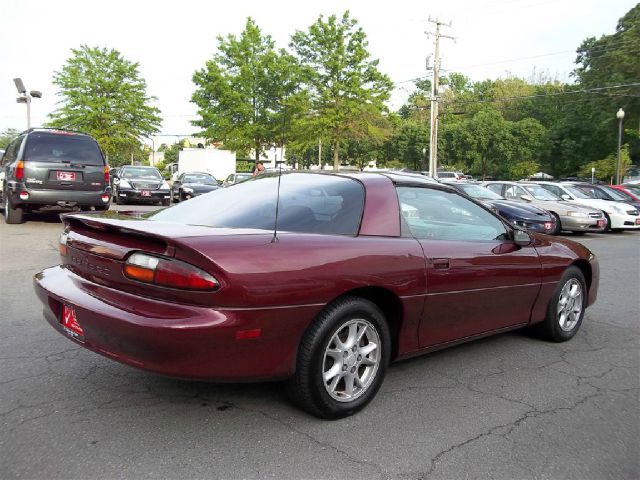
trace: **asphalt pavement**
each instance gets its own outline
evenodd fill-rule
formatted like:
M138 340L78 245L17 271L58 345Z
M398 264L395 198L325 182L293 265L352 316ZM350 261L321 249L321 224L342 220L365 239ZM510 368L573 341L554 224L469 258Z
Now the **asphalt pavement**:
M24 225L0 225L0 478L172 478L473 479L636 479L640 476L639 453L640 233L568 236L585 244L598 255L602 269L598 303L588 309L581 330L572 341L561 344L547 343L519 331L496 336L392 365L377 398L360 414L338 421L321 421L292 407L279 384L213 384L169 379L122 365L83 349L57 333L44 320L31 283L33 274L58 262L58 237L62 226L55 215L31 217Z

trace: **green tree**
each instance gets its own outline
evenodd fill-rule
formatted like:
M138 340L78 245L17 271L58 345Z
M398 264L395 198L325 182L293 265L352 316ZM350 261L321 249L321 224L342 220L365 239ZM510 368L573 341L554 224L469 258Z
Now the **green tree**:
M197 88L191 99L197 105L200 118L192 123L203 129L203 135L212 140L223 142L225 148L245 154L253 150L256 163L265 149L278 144L282 141L282 125L285 120L287 99L296 89L295 77L296 69L294 58L281 49L277 51L270 35L264 35L252 19L248 18L244 29L239 38L234 35L218 36L218 53L192 76Z
M302 79L307 88L310 107L315 115L307 115L299 118L296 122L316 132L316 137L320 135L331 142L332 148L334 169L338 169L340 162L340 145L348 140L362 140L368 138L383 138L385 134L384 130L377 127L386 108L384 102L388 99L392 84L389 78L378 70L378 61L370 59L366 36L362 28L357 27L357 21L351 18L347 10L339 20L334 14L326 19L322 16L310 26L307 32L297 31L292 37L291 45L302 65Z
M138 155L141 148L140 138L149 136L158 131L161 121L159 109L151 106L150 102L156 98L147 96L145 80L140 77L138 69L139 64L126 60L117 50L84 46L72 50L72 56L62 68L54 74L53 83L58 87L62 105L50 115L50 127L83 131L93 136L109 159L111 164L116 165L130 161L131 155Z
M20 132L15 129L9 128L4 131L5 132L0 133L0 149L6 149L10 142L18 136Z

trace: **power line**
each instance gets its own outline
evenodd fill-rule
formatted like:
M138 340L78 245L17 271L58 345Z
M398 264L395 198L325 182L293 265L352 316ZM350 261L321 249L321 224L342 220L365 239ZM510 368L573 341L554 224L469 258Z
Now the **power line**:
M598 87L562 92L517 96L495 98L483 100L477 100L461 101L453 100L450 104L463 104L486 103L497 103L514 100L532 98L552 97L557 96L570 95L582 93L593 93L613 89L640 86L640 82L635 83Z

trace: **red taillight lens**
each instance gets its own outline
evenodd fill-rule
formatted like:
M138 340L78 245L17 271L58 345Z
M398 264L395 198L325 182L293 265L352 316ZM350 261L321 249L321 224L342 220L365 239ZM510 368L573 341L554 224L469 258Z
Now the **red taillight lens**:
M127 277L139 281L156 285L187 290L212 291L219 289L219 282L212 276L206 272L194 266L178 260L157 257L140 253L135 253L129 257L124 267L124 272Z
M105 165L104 170L104 180L106 185L108 185L110 181L109 171L109 167Z
M16 165L15 174L15 178L18 179L23 179L24 177L24 162L21 160L19 160Z
M61 234L59 241L59 252L62 257L66 257L68 252L67 245L67 233L66 231Z

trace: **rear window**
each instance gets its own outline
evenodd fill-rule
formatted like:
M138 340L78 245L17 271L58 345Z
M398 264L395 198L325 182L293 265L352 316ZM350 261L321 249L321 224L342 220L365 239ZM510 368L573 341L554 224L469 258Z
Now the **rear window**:
M348 178L317 174L292 173L282 175L281 180L278 207L278 231L286 231L312 233L354 235L358 232L364 204L364 188L358 181ZM278 175L264 174L229 188L219 189L158 212L149 218L153 220L226 228L244 228L273 230L275 226L278 185Z
M182 181L184 183L195 183L207 185L217 185L217 180L213 176L204 174L189 174L185 175Z
M70 163L88 165L104 165L104 159L96 141L90 137L84 135L70 134L57 134L45 132L34 132L29 134L26 143L24 159L28 161L34 161L56 163Z

